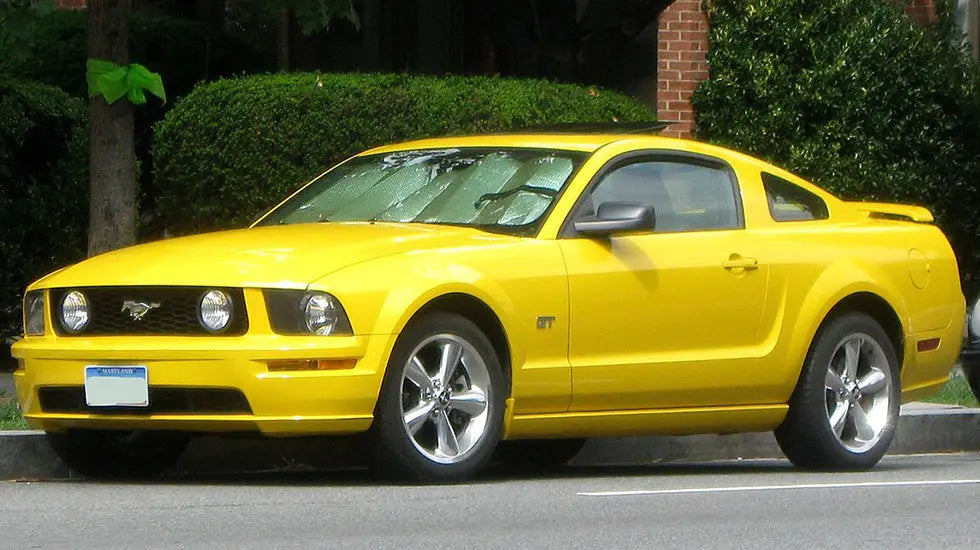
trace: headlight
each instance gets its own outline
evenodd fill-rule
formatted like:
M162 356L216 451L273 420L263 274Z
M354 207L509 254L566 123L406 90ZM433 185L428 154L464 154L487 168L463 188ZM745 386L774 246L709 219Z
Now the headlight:
M971 340L975 340L980 339L980 306L980 299L978 299L971 309L968 320L969 335Z
M68 333L75 334L83 331L88 324L90 319L90 312L88 300L82 292L74 290L67 293L62 300L60 317L62 326Z
M306 329L311 333L318 335L330 335L334 330L339 320L340 314L340 308L335 298L329 295L323 294L312 294L306 297L304 309Z
M45 327L45 303L43 291L33 291L25 294L24 305L24 325L25 335L30 336L43 336Z
M210 332L216 333L225 329L228 325L231 319L233 311L233 303L231 298L228 294L221 290L210 290L202 296L199 307L199 319L203 327Z
M290 290L270 290L264 290L271 327L276 334L293 335L308 334L323 335L351 335L352 331L349 320L342 306L334 296L321 292L310 292Z

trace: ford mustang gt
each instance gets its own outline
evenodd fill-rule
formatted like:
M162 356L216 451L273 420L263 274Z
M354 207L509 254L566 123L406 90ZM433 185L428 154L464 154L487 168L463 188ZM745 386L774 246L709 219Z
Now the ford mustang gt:
M244 229L163 240L106 253L53 273L28 286L24 299L24 338L13 346L19 399L28 423L47 432L53 448L70 467L89 476L149 476L175 462L193 434L251 432L272 436L360 433L376 468L399 479L449 481L471 477L493 457L538 466L566 462L588 437L658 434L726 433L773 430L788 459L802 468L859 469L875 466L893 439L900 404L941 389L960 352L965 312L953 251L928 210L917 206L842 201L791 173L737 152L692 141L634 134L520 134L422 140L371 149L323 173Z

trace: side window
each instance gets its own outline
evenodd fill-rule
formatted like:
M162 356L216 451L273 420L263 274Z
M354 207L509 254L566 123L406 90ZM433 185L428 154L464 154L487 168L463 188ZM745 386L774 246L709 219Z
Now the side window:
M615 169L606 175L593 190L591 195L593 209L603 202L624 202L645 204L655 208L655 232L676 232L741 228L741 219L734 182L728 170L719 167L674 160L646 160L628 164Z
M762 178L771 215L776 222L823 220L830 216L825 202L818 196L786 180L763 171Z

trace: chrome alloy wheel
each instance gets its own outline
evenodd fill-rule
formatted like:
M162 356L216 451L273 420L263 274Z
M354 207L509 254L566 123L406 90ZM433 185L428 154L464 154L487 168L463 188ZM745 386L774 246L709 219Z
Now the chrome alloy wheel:
M428 459L441 464L455 464L464 460L477 449L488 430L491 380L487 365L474 346L464 339L452 334L437 334L424 339L411 353L403 371L401 389L401 408L404 427L414 447Z
M832 431L847 450L860 454L870 449L877 443L888 424L891 395L892 373L884 351L875 339L863 333L853 333L839 343L831 357L825 376L826 417Z

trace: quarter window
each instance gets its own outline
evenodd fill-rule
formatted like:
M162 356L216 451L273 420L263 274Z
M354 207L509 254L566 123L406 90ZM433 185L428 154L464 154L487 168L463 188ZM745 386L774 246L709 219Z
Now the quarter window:
M593 209L605 202L627 202L653 206L655 213L655 232L676 232L741 228L741 218L733 179L728 170L719 167L696 163L672 160L644 160L630 163L615 169L603 177L592 192Z
M763 172L762 177L771 216L776 222L823 220L830 216L825 202L818 196L784 179L769 173Z

